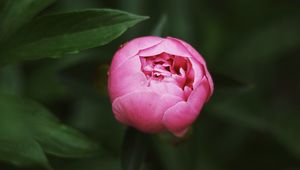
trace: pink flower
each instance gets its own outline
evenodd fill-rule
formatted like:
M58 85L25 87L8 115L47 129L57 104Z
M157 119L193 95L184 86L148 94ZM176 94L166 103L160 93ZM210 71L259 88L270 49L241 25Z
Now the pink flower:
M127 43L118 50L113 58L109 72L108 83L108 88L114 114L117 120L124 124L134 127L144 132L155 133L168 130L177 136L183 136L197 117L204 104L212 94L213 90L213 81L207 69L205 61L202 57L192 46L181 40L170 37L163 38L152 36L147 36L134 39Z

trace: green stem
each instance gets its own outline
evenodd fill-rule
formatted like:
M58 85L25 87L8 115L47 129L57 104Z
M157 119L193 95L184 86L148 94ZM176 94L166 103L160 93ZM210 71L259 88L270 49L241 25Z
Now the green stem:
M146 153L146 145L147 141L146 138L146 134L143 133L131 127L128 127L125 134L123 144L122 150L121 161L122 170L139 170L144 160Z

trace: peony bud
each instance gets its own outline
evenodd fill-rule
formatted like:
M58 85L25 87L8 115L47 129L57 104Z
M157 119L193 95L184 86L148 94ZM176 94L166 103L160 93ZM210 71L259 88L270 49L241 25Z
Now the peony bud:
M204 104L212 94L213 90L213 82L202 57L195 49L185 42L181 40L169 37L163 38L152 36L147 36L134 39L124 45L115 53L109 70L108 85L108 89L112 105L113 112L117 120L124 124L134 127L144 132L155 133L165 131L169 131L178 136L183 136L197 117Z

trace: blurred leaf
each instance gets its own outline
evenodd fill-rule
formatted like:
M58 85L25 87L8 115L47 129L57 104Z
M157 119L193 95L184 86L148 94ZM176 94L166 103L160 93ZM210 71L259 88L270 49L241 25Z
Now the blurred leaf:
M123 140L125 129L121 124L116 121L113 115L110 102L107 96L102 98L95 89L90 95L85 94L78 97L78 101L74 102L74 111L69 120L70 124L75 127L89 134L92 134L94 139L98 141L102 147L105 153L110 156L115 156L121 154L121 148ZM77 89L74 89L74 93L77 90Z
M21 94L23 90L22 84L23 86L23 80L22 75L23 75L22 71L18 65L10 65L2 68L1 67L0 74L0 89L1 93L10 94Z
M76 55L68 56L64 57L59 60L44 60L37 63L33 70L28 73L27 79L25 85L26 93L29 97L39 101L46 102L53 101L58 99L63 100L67 99L71 94L70 89L66 87L64 80L69 77L63 72L70 67L75 66L84 61L89 60L92 50L89 50ZM77 66L80 67L82 66Z
M25 116L21 108L25 106L19 106L19 101L15 102L15 98L7 95L0 95L0 118L1 116L0 123L0 159L11 163L15 165L21 166L38 165L42 165L46 167L49 167L47 159L40 145L34 139L30 131L29 123L25 121Z
M293 154L299 161L300 159L300 134L299 136L300 126L299 122L300 118L299 111L299 106L296 106L289 102L290 101L284 101L287 99L282 99L278 100L277 98L277 101L273 101L272 103L273 104L268 107L268 111L270 115L272 115L269 120L269 121L272 125L271 132L271 134L275 136L275 138Z
M69 96L69 92L60 79L59 75L57 73L53 72L42 72L45 70L37 70L28 76L27 83L25 84L27 89L26 94L32 98L36 100L38 100L42 102L49 101L53 101L59 99L63 100L67 98Z
M263 110L266 104L259 95L257 95L254 88L248 88L250 89L245 89L241 91L236 91L233 93L232 91L228 92L223 92L222 96L228 96L223 98L223 100L212 98L212 100L208 103L206 107L209 111L217 116L222 119L233 123L257 129L257 130L266 131L270 128L270 123L266 122L267 115L263 114Z
M97 147L94 143L89 140L84 136L74 129L64 125L57 120L52 114L39 104L32 101L27 100L26 105L26 112L28 115L29 122L31 122L33 135L47 153L63 157L77 157L89 155L94 153Z
M291 17L289 18L283 18L279 19L268 25L263 26L263 27L253 31L252 33L247 34L247 36L235 45L234 49L221 59L220 60L219 68L223 68L224 72L237 76L242 78L247 77L254 79L260 78L258 75L265 75L260 73L270 70L265 68L272 64L275 65L273 61L277 61L279 57L284 56L283 54L290 50L299 46L300 40L300 31L299 17Z
M125 135L124 140L122 151L122 155L121 159L122 169L125 170L139 170L144 160L146 152L146 144L145 139L146 135L131 127L128 127L128 128Z
M1 64L15 62L22 60L39 59L37 58L51 57L55 58L60 57L66 54L72 54L77 53L82 50L106 44L119 36L127 30L128 28L133 26L139 22L148 18L146 17L140 16L117 10L107 9L89 9L80 11L54 14L41 17L35 20L30 23L11 38L11 40L7 45L3 45L0 55L2 56L1 60Z
M234 78L224 74L218 73L214 73L213 71L212 75L214 83L217 89L218 88L225 88L223 87L232 88L238 88L245 87L245 84L238 80Z
M89 156L93 154L97 151L97 146L96 144L91 142L84 136L77 131L67 126L55 124L51 125L51 123L48 125L45 123L41 129L36 130L37 139L42 146L45 151L46 152L57 156L64 157L76 157Z
M14 153L22 155L14 159L10 158L13 163L22 165L24 164L39 163L47 166L47 160L44 155L42 148L45 152L62 157L77 157L89 155L96 151L96 145L88 140L87 138L75 130L62 124L50 113L42 106L33 101L23 99L16 96L8 95L0 95L0 99L1 127L1 138L0 142L6 142L12 149L5 152L0 151L0 155L3 154ZM0 145L8 149L9 147L4 145ZM19 147L21 149L15 149Z
M295 118L291 118L292 114L287 117L280 116L277 120L277 121L274 125L272 133L285 147L300 160L300 137L299 133L300 129L299 120L299 113L296 113L294 117Z
M222 107L227 107L228 102L232 100L232 98L241 93L242 93L246 92L254 87L254 85L252 84L246 83L237 78L230 75L225 74L217 72L212 72L212 76L214 83L214 92L211 98L206 107L208 107L214 109L218 108L219 106ZM234 114L229 111L228 113L230 114ZM214 108L216 104L217 105L216 108ZM225 113L228 110L224 110ZM226 103L225 105L221 105L225 103ZM242 115L238 115L237 117L238 117Z
M54 0L4 0L3 1L0 7L0 40L6 38L11 34L13 33L22 26L29 21L38 13L45 8L54 2L56 1Z
M165 28L167 21L167 14L166 16L165 14L161 16L158 22L152 32L152 35L157 36L162 36L163 34L163 32Z
M191 18L192 20L193 16L190 12L189 2L188 4L187 1L177 0L168 0L164 2L167 4L165 5L170 6L170 7L168 11L168 22L170 33L175 36L183 39L189 41L193 38L193 28Z
M261 132L270 134L277 138L280 143L284 146L300 160L300 137L299 133L300 129L299 122L299 113L294 111L299 109L294 107L290 104L285 106L282 102L275 105L268 101L268 102L261 96L257 93L256 88L250 88L243 91L238 92L231 94L227 92L227 98L223 98L223 100L216 100L213 98L212 100L206 107L211 113L215 115L219 118L228 122L257 130Z

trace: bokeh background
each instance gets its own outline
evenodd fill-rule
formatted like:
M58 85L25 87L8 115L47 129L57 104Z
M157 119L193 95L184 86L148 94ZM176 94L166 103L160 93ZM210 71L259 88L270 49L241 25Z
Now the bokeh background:
M159 25L163 36L172 36L185 40L194 46L204 57L213 76L215 84L215 93L204 109L187 137L179 140L169 136L159 135L151 136L145 161L141 168L145 170L229 170L235 169L252 170L300 170L300 164L300 47L300 1L292 0L263 0L259 1L247 0L240 1L232 0L116 0L59 0L40 14L91 8L109 8L118 9L141 15L150 16L149 19L138 24L110 44L63 57L58 59L44 59L33 61L27 61L2 67L0 71L0 91L15 93L38 101L44 105L64 123L79 130L100 146L94 156L82 158L63 158L47 155L51 165L56 170L120 170L120 158L125 127L116 122L111 111L111 107L106 90L106 73L113 55L121 44L135 37L152 34ZM18 168L1 161L0 170L25 169L37 169L32 167Z

